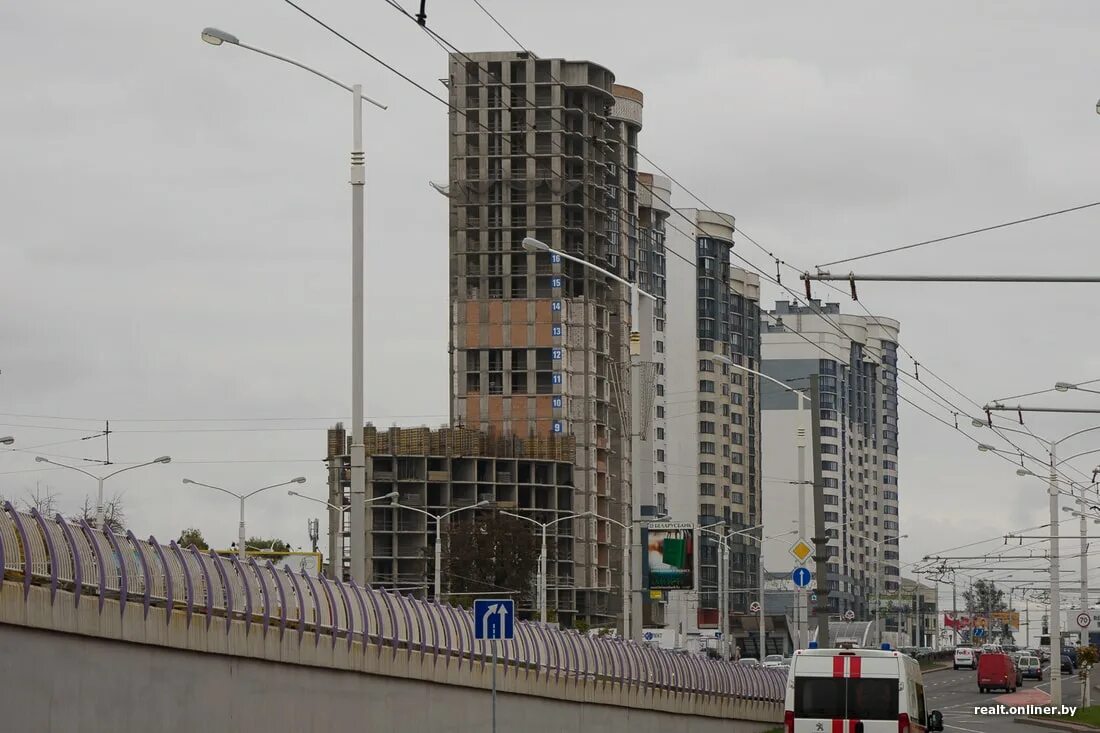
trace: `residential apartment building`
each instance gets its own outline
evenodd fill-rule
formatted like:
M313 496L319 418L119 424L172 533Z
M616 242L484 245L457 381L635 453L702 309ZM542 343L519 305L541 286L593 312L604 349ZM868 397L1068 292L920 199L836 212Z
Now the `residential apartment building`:
M621 417L620 400L629 408L628 369L629 288L554 253L526 251L521 242L528 236L624 278L636 278L639 247L637 141L642 122L642 94L617 84L611 71L593 62L535 58L524 52L452 54L449 67L450 112L450 163L451 403L453 422L498 436L570 436L576 441L575 508L623 521L631 517L630 442ZM611 521L590 522L577 537L574 557L579 617L591 624L612 624L620 618L623 532Z
M871 618L872 598L882 592L895 592L900 578L898 545L890 540L899 536L897 347L900 324L891 318L841 314L839 304L813 301L811 307L779 301L762 333L762 372L797 389L809 390L809 376L817 374L820 382L820 446L829 559L829 603L832 613L854 610L857 619ZM764 515L768 535L790 531L798 522L796 432L799 420L797 396L770 384L762 390L764 463L768 468ZM794 566L785 541L765 544L764 561L769 570ZM813 497L807 486L807 542L813 534ZM812 436L807 437L806 481L813 480ZM807 411L806 426L812 425Z
M427 598L434 583L434 548L436 519L421 512L437 515L486 501L491 505L455 515L440 527L446 544L448 522L501 510L522 514L540 522L550 522L573 513L574 490L574 441L567 436L499 437L468 429L391 428L380 432L368 425L365 435L368 459L367 484L367 503L367 581L372 585ZM333 567L344 566L344 579L350 576L348 531L350 510L349 434L340 423L328 431L330 527L328 558ZM569 624L578 612L573 557L577 535L585 529L585 520L565 520L548 529L547 604L559 620ZM521 613L532 618L537 613L534 581L530 593L517 598ZM396 502L413 510L386 506L394 500L383 498L397 491ZM442 592L449 593L452 583L445 572L442 576Z
M760 356L759 278L731 264L735 220L729 214L693 209L681 209L667 235L667 283L671 296L666 305L664 440L667 471L664 486L664 503L672 519L706 526L724 519L726 529L746 529L762 522L758 378L730 366L730 362L757 370ZM697 593L671 592L666 613L669 624L686 637L719 627L718 541L711 533L699 534ZM756 586L759 545L741 540L734 542L728 578L732 613L745 612L752 598L747 590Z

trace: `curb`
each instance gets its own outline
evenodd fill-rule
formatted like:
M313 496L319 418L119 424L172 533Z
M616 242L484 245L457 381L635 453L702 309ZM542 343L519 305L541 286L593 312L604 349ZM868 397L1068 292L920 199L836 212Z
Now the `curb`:
M1099 730L1093 726L1073 724L1066 722L1050 720L1045 718L1033 717L1016 718L1012 719L1014 723L1025 724L1073 733L1092 731Z
M942 666L934 667L929 669L921 670L923 676L924 675L953 669L952 665L944 665Z

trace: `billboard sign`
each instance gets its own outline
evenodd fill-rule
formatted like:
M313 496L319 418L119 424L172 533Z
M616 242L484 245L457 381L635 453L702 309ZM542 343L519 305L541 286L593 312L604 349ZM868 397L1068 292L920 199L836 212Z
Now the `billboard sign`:
M248 550L246 553L248 557L256 559L257 563L264 565L269 559L278 571L282 571L286 568L296 575L300 575L303 571L311 577L322 577L322 555L319 553L298 551L290 552L258 551ZM226 557L237 555L237 550L229 550L216 550L217 554Z
M694 525L690 523L664 522L652 522L642 528L642 543L647 548L644 557L642 572L643 588L651 590L677 590L694 589Z
M1019 613L1016 611L1001 611L992 613L992 617L995 623L1000 626L1008 626L1014 631L1020 631L1020 624Z

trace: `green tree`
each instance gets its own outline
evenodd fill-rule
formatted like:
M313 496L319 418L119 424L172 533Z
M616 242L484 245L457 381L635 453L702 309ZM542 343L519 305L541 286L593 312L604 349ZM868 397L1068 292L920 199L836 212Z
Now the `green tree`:
M963 597L967 613L973 618L980 617L988 619L987 633L1000 636L1007 642L1011 642L1011 629L1003 628L991 617L994 612L1005 611L1009 610L1005 597L1004 591L1000 589L991 581L981 579L974 582L972 586L963 593Z
M201 531L196 528L188 528L181 531L177 544L182 548L188 548L192 545L196 546L199 550L205 551L209 550L209 545L205 540Z
M285 542L276 538L269 539L256 537L249 537L246 542L246 551L265 550L269 550L272 552L289 552L292 548Z
M523 520L498 513L487 514L461 521L452 520L447 528L443 576L450 591L455 594L473 597L494 593L504 594L511 592L533 599L539 552L539 540L535 538L534 526Z

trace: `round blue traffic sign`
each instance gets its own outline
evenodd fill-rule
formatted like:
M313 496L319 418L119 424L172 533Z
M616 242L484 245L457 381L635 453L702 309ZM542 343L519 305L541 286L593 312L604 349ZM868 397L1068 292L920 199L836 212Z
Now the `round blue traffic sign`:
M791 576L794 583L797 587L806 587L811 583L812 575L810 571L805 567L799 567L794 569Z

